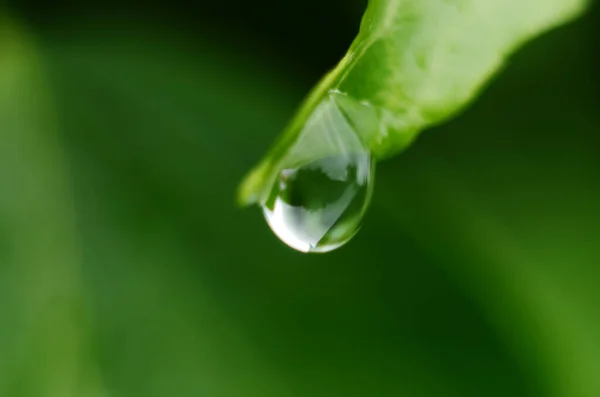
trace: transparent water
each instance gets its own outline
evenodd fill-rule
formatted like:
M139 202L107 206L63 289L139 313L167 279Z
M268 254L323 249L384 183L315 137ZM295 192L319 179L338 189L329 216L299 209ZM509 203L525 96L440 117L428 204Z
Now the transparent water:
M371 160L368 153L325 158L295 169L283 169L272 191L270 199L263 209L266 220L273 231L284 243L301 252L326 252L336 249L350 240L359 229L370 194Z
M316 109L282 163L277 177L266 200L262 204L265 219L275 234L287 245L301 252L328 252L345 244L357 233L371 197L374 174L374 165L371 155L335 102L328 98Z

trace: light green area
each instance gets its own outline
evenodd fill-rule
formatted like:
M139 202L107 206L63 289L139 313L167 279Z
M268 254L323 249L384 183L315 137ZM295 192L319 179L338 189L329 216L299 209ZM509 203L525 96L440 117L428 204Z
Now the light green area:
M64 397L95 396L101 391L96 388L96 374L89 358L86 308L80 282L81 248L75 225L74 209L69 187L69 177L64 155L57 133L56 118L38 56L30 44L25 32L6 19L0 19L0 181L2 193L0 197L0 253L2 273L0 280L0 308L2 323L0 334L0 395Z

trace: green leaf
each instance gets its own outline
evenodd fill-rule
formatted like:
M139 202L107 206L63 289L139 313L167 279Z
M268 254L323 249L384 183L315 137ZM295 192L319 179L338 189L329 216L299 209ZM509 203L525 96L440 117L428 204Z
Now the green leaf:
M428 252L446 266L467 291L478 299L527 372L542 379L548 390L541 395L591 397L600 395L600 339L600 292L597 287L600 271L600 250L597 243L600 239L600 187L596 181L600 168L597 160L598 138L597 86L590 84L597 70L588 67L597 61L590 45L595 42L595 19L589 18L581 22L555 32L534 43L514 59L514 65L480 99L468 112L424 137L415 147L393 161L380 174L382 188L373 205L386 208L392 223L407 231Z
M510 68L465 115L427 135L412 149L381 168L377 193L359 240L328 256L299 255L279 244L257 212L236 210L229 200L240 176L292 110L295 94L256 59L237 55L235 48L174 40L176 29L150 33L131 22L121 26L101 21L42 31L37 46L17 28L3 33L2 73L0 135L0 319L0 395L24 397L54 396L101 397L227 396L254 397L406 396L425 397L596 397L600 395L599 292L600 235L597 89L591 82L592 53L588 50L592 20L555 31L518 54Z
M11 187L9 176L36 172L31 186L46 186L42 195L13 190L8 208L0 195L1 226L0 253L0 281L6 282L0 315L3 321L2 353L0 383L21 381L32 389L2 388L2 395L24 397L69 396L68 386L78 383L97 385L97 394L78 389L70 395L93 397L237 396L244 397L347 396L526 397L526 382L512 356L473 301L466 298L427 255L407 239L389 233L389 215L380 209L372 212L381 227L369 227L359 243L325 257L298 255L278 243L257 213L237 210L228 199L248 164L293 109L293 93L278 91L280 82L249 58L231 56L236 50L173 39L164 31L153 32L136 25L103 30L93 23L44 34L29 65L41 65L35 76L23 74L2 105L36 123L5 136L28 136L27 156L10 156L14 151L2 146L2 188ZM29 302L40 292L60 287L74 299ZM25 334L12 321L11 312L45 325ZM73 318L67 309L74 301L81 302L85 318ZM23 360L8 351L27 351L36 339L41 346ZM90 381L81 362L97 369L97 383ZM36 256L36 267L22 265L26 254ZM18 91L21 99L8 108L8 99ZM48 208L48 218L43 218L35 208ZM18 242L20 258L9 257ZM45 319L39 317L38 305L44 308ZM44 101L39 107L30 102L37 98ZM92 348L78 348L88 339ZM17 210L18 219L4 217Z
M346 141L357 138L347 138L334 132L349 126L378 159L388 158L406 148L423 129L442 122L458 112L477 96L486 82L501 68L509 55L525 42L546 31L571 20L581 14L587 4L586 0L370 0L358 35L347 54L336 68L324 78L307 98L294 118L272 149L241 185L238 196L239 203L246 204L264 201L278 172L291 164L301 163L312 156L329 155L345 150ZM340 143L334 147L323 147L333 132Z

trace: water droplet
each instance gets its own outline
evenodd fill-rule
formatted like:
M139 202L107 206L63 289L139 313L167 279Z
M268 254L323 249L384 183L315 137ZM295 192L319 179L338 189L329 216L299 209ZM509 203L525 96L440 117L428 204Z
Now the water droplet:
M285 244L301 252L329 252L347 243L358 231L370 200L373 186L374 166L370 153L366 148L333 100L325 100L315 111L315 115L310 118L295 144L282 164L270 193L263 203L263 210L266 220L273 231Z
M285 243L296 250L304 252L326 252L336 249L350 240L358 230L369 200L372 186L371 181L373 170L370 156L367 152L324 158L295 169L283 169L272 190L270 199L263 208L265 217L273 232Z

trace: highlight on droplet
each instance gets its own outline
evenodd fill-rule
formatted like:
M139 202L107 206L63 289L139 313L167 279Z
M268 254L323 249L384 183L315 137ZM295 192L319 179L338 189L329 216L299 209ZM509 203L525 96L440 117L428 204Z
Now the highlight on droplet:
M327 97L314 111L281 164L269 194L262 203L263 212L266 220L273 232L286 244L292 248L302 252L322 253L331 251L347 243L358 231L370 200L373 188L374 164L371 154L357 135L353 127L333 100Z

